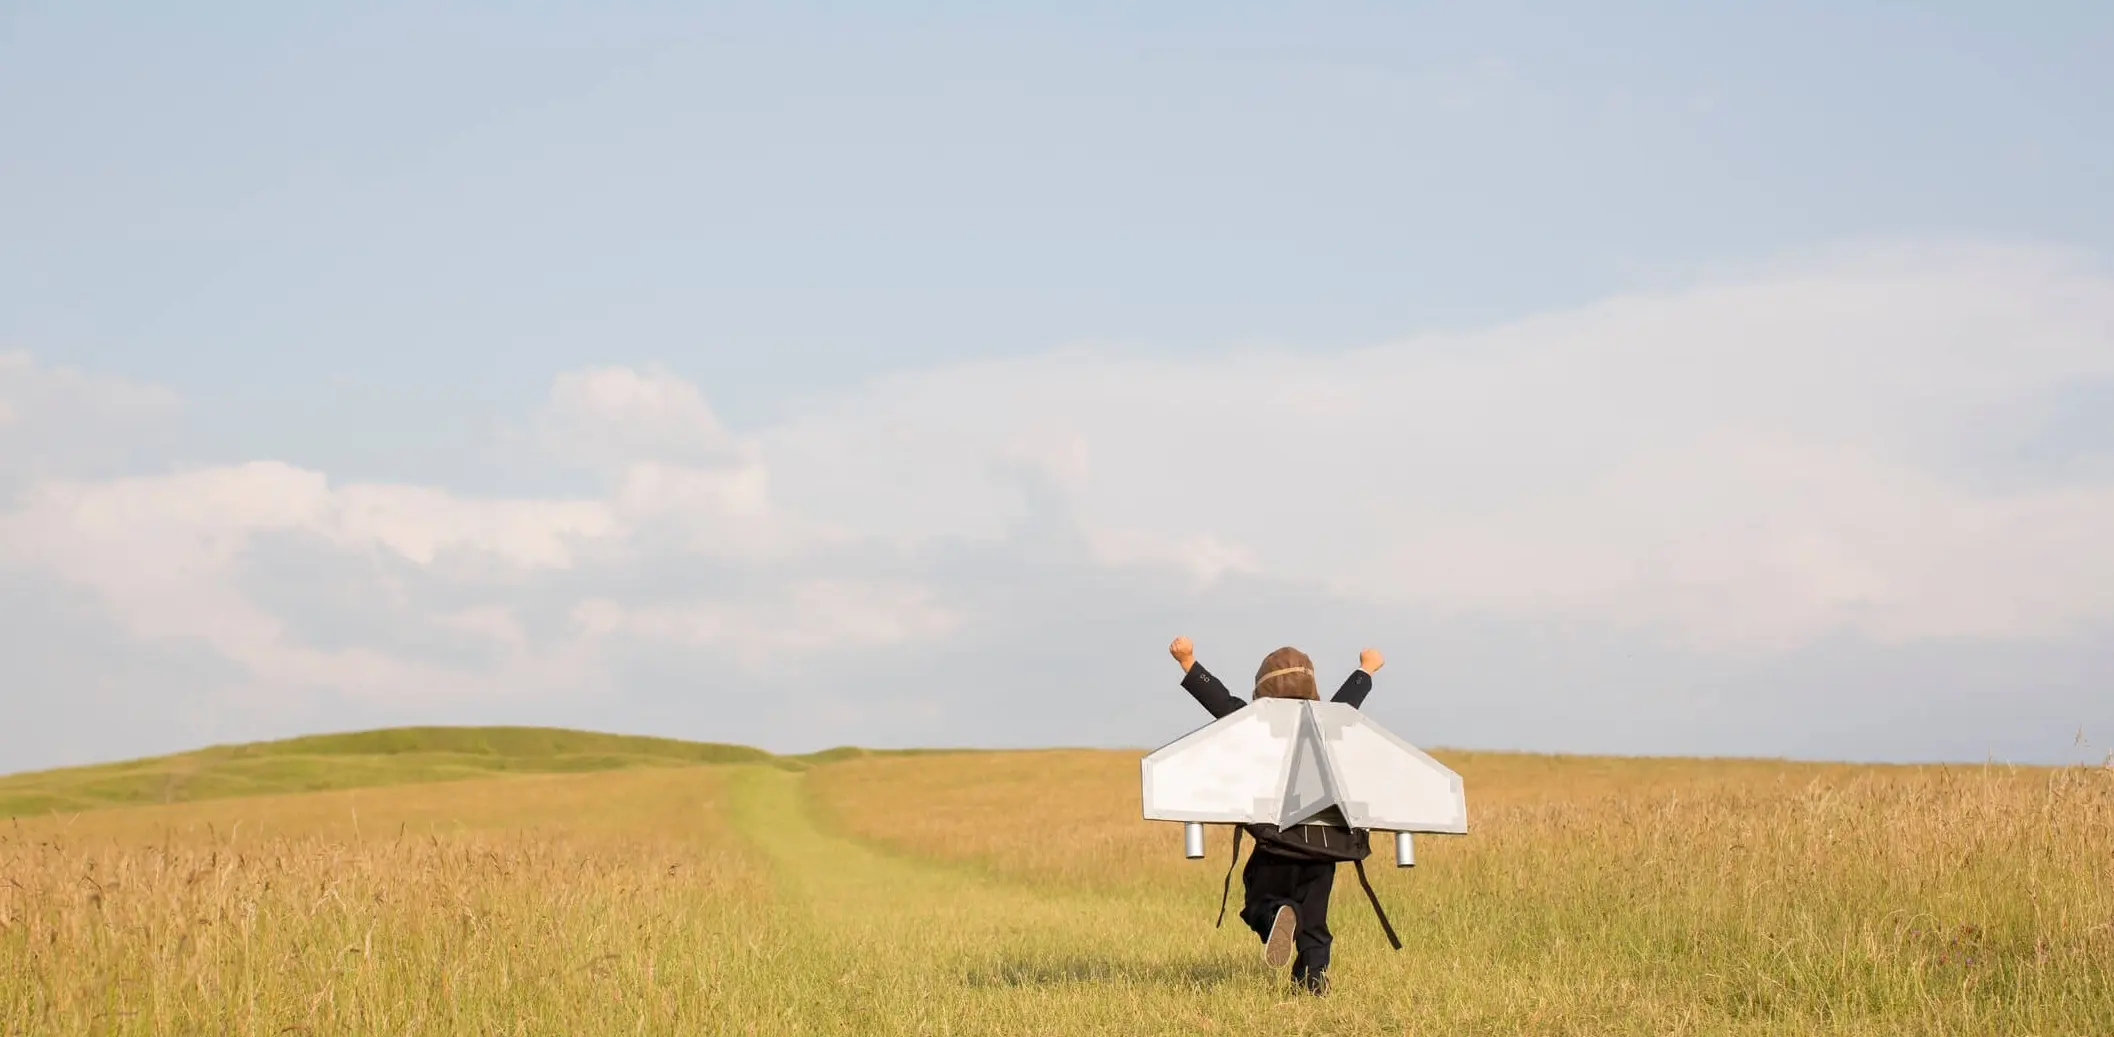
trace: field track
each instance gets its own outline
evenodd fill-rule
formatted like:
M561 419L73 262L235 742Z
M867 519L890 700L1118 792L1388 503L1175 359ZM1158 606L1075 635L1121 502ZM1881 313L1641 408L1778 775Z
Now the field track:
M881 1012L896 1022L866 1021L894 1032L945 1032L970 1017L981 1032L1044 1032L1057 1018L1113 1033L1141 1025L1135 1011L1153 995L1178 995L1184 1002L1244 976L1255 999L1286 1000L1241 939L1213 939L1206 905L1191 898L1154 898L1053 887L883 851L816 826L810 814L800 774L745 766L729 776L729 814L734 827L767 856L784 914L782 936L804 946L808 959L798 974L822 979L821 998L838 1003L848 990L866 992L866 1002L852 1013Z

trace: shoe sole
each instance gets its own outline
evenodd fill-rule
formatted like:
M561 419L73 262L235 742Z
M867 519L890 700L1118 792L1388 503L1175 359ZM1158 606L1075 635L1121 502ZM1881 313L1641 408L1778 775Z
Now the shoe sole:
M1291 960L1297 923L1295 910L1288 905L1278 909L1263 951L1263 960L1267 966L1274 969L1284 967Z

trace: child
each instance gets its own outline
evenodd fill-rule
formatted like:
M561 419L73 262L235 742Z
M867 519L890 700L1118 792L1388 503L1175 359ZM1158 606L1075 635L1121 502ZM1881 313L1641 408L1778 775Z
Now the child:
M1241 826L1257 843L1242 873L1245 895L1241 917L1264 941L1264 960L1273 970L1292 960L1292 979L1315 994L1325 994L1332 936L1326 921L1336 862L1362 859L1367 851L1365 834L1327 825L1301 824L1282 830L1270 825ZM1315 700L1319 698L1311 660L1296 648L1284 647L1267 655L1258 669L1250 699L1281 698ZM1185 671L1183 686L1216 718L1223 718L1248 704L1234 697L1218 679L1196 662L1190 639L1178 636L1169 651ZM1371 690L1372 676L1384 663L1380 652L1366 648L1360 655L1360 668L1348 677L1332 700L1358 707Z

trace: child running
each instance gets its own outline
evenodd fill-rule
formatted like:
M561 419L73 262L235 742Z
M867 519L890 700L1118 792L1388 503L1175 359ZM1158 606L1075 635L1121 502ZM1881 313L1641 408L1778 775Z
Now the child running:
M1245 897L1240 917L1264 942L1264 962L1274 970L1292 961L1292 980L1316 995L1326 994L1332 937L1326 920L1337 862L1362 859L1369 851L1365 834L1330 825L1302 824L1283 829L1273 825L1250 824L1241 826L1257 843L1242 873ZM1319 700L1312 660L1297 648L1285 647L1268 654L1258 668L1250 699L1276 698ZM1193 645L1187 637L1176 637L1169 651L1186 672L1181 685L1217 719L1233 713L1249 704L1233 696L1219 680L1195 661ZM1331 700L1358 708L1371 690L1373 674L1384 664L1381 652L1368 648L1360 652L1360 668L1349 676Z

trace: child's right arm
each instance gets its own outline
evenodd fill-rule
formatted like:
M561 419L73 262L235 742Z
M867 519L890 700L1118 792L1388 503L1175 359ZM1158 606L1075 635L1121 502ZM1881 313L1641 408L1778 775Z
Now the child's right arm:
M1224 717L1243 707L1245 703L1231 695L1222 683L1194 660L1193 646L1187 637L1177 637L1170 646L1170 653L1185 670L1182 686L1216 719Z

